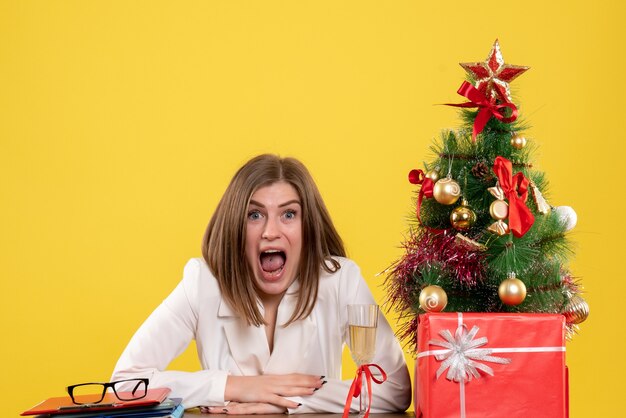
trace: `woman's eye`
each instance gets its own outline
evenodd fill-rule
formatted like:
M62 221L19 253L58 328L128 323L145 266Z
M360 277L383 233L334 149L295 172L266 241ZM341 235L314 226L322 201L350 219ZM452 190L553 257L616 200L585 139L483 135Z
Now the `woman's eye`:
M262 217L261 213L258 210L248 211L248 219L251 220L257 220L261 218Z
M284 213L285 220L286 219L290 220L295 219L296 215L296 212L293 210L289 210Z

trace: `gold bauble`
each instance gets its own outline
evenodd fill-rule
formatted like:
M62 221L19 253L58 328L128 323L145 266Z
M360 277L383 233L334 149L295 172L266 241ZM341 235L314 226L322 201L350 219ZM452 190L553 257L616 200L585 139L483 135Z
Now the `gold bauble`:
M585 321L589 315L589 307L586 301L579 295L573 295L570 299L563 312L563 316L564 315L568 324L579 324Z
M514 134L516 135L513 135L510 141L512 147L518 150L520 150L525 147L527 142L526 138L522 135L518 134Z
M502 281L500 285L498 290L498 294L502 302L506 305L512 306L521 304L524 300L527 292L525 284L520 280L516 278L513 274L512 276Z
M424 311L429 312L439 312L443 310L447 304L447 295L443 289L439 286L435 285L431 285L424 288L420 293L419 298L419 302L420 306Z
M462 205L457 207L451 212L450 217L450 222L453 227L457 230L463 231L468 229L473 226L476 221L476 213L472 209L467 206L467 202L464 201Z
M459 198L461 194L461 190L459 184L450 177L446 177L437 181L433 188L433 196L438 203L446 205L451 205L455 203Z
M433 170L428 171L425 175L426 178L430 178L433 182L435 182L439 179L439 175L438 171L433 169Z
M508 216L508 204L503 200L496 200L491 203L489 210L491 217L496 220L505 220Z

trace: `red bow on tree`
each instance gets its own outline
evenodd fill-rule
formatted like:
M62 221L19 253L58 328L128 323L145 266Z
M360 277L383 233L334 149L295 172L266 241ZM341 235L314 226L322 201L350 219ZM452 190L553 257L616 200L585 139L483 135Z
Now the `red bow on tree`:
M368 401L367 406L367 410L365 413L364 418L368 418L370 412L372 393L371 382L373 381L378 384L381 384L386 381L387 376L384 370L378 364L365 364L358 367L356 374L349 391L342 418L348 418L353 397L355 398L360 396L362 389L363 379L363 375L365 375L367 390ZM381 374L381 379L377 379L372 373L370 369L372 367L377 368Z
M476 142L476 136L482 131L489 120L492 116L506 123L510 123L516 120L518 112L517 108L512 102L505 102L497 105L495 97L490 100L480 91L471 84L465 81L458 90L457 93L467 98L470 102L458 104L445 104L451 106L467 108L476 107L480 109L474 122L472 140ZM505 117L501 112L504 108L508 108L512 110L511 116Z
M498 179L500 186L508 200L509 206L509 211L508 215L509 221L509 227L516 237L522 237L530 228L534 222L534 217L530 210L525 203L527 199L529 181L521 171L512 176L512 163L504 157L498 156L495 160L493 169Z
M422 185L419 192L418 199L416 209L416 214L418 221L422 224L420 216L420 210L423 197L429 198L433 197L433 192L434 184L433 180L425 176L424 172L418 169L410 170L409 177L410 183Z

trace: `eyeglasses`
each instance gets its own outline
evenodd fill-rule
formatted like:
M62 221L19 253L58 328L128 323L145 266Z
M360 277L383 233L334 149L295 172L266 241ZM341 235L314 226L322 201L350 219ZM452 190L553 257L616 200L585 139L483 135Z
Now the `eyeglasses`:
M117 399L124 401L128 401L141 399L145 397L147 393L147 389L149 382L149 378L136 378L116 381L107 383L85 383L69 386L66 389L74 404L78 405L97 404L101 402L104 398L108 388L111 388Z

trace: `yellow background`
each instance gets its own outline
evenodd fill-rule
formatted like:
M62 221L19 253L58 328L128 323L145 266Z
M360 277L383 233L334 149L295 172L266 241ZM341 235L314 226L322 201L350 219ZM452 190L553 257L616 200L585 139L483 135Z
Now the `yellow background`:
M466 76L457 62L482 61L498 37L507 63L533 67L512 84L523 117L533 125L525 134L540 146L535 165L546 172L551 185L549 200L553 205L573 205L580 219L572 235L578 251L571 268L584 282L592 314L569 347L571 417L620 417L625 369L623 312L624 166L624 8L619 1L429 2L415 1L2 1L0 7L0 310L2 341L0 345L2 415L13 416L47 397L64 395L64 385L90 380L107 380L117 359L133 332L179 281L186 259L199 255L200 242L206 223L234 171L251 156L265 151L301 158L313 173L353 259L357 261L379 300L383 300L382 278L374 276L400 255L414 188L407 180L407 172L432 158L428 147L443 128L459 126L456 110L434 104L462 101L455 91ZM189 351L173 366L193 370L198 362Z

